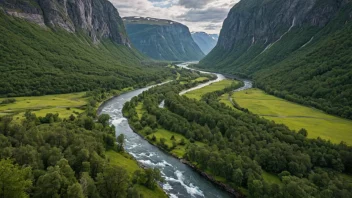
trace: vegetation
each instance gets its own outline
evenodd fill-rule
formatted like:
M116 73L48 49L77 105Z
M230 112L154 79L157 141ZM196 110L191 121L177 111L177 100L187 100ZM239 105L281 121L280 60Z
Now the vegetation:
M249 47L252 37L243 40L243 44L237 44L235 49L229 50L227 53L218 46L202 61L198 67L205 68L252 78L255 82L255 86L262 89L271 94L294 102L320 109L328 113L340 116L345 118L352 119L352 83L351 79L352 73L351 55L352 53L351 42L352 26L350 22L350 15L352 8L352 4L350 3L345 5L330 23L326 26L321 28L301 26L294 27L269 49L265 50L267 43L256 42L253 46ZM247 9L252 9L260 7L263 2L250 1L251 5ZM273 5L278 2L270 1ZM322 3L317 4L321 6L326 6ZM287 31L287 29L281 31Z
M100 88L104 88L108 90L120 90L127 87L140 87L152 82L159 82L172 75L172 69L167 67L155 66L154 62L145 61L145 57L141 55L135 50L122 45L118 45L109 40L105 40L98 44L92 43L91 39L84 34L72 34L62 30L58 30L46 29L34 24L7 15L0 11L0 31L1 35L0 42L0 97L31 96L70 93L94 90ZM169 63L163 63L164 66Z
M340 174L343 173L352 174L352 148L342 143L338 145L321 139L308 139L304 130L299 133L292 131L284 125L276 124L251 113L235 111L224 104L218 102L218 97L224 95L231 87L221 91L205 94L200 101L177 94L186 88L189 84L173 83L153 88L134 98L124 106L123 112L129 119L130 124L138 131L148 132L152 139L159 140L153 132L158 132L161 128L167 131L167 134L177 133L189 140L184 157L200 169L225 181L235 188L242 192L248 192L248 197L348 197L352 195L352 184ZM144 111L141 119L139 119L135 108L142 102ZM159 138L161 143L159 146L167 148L166 138ZM161 110L158 106L161 100L165 100L165 108ZM180 139L175 136L169 139ZM202 144L195 144L196 140Z
M319 137L323 139L330 140L335 143L345 142L350 145L352 144L352 121L329 115L326 114L318 110L293 103L287 101L268 94L258 89L251 89L251 90L233 93L233 99L240 107L247 108L248 110L269 120L273 120L277 123L285 124L291 129L296 130L297 132L303 128L308 131L308 138L315 138Z
M37 116L44 116L48 113L60 114L60 118L68 118L71 114L76 115L82 113L84 110L84 106L88 104L88 99L85 93L82 92L80 93L65 94L55 95L40 96L30 97L20 97L12 98L16 101L12 103L7 103L4 105L0 105L0 113L6 113L7 115L11 115L15 116L15 119L23 119L26 111L31 110L36 113ZM5 102L8 99L4 99Z
M109 126L108 122L110 118L107 114L96 117L96 109L88 103L85 112L79 115L72 115L66 119L61 119L58 114L50 113L43 117L38 117L28 110L24 115L25 119L15 122L11 116L4 116L0 118L0 184L1 188L0 193L1 197L73 197L77 198L82 197L149 197L149 192L160 197L166 196L157 186L157 182L162 181L158 170L150 169L145 170L138 167L137 162L120 148L125 144L123 136L118 136L116 145L115 128ZM94 99L98 96L93 92Z
M238 81L226 80L222 80L222 81L214 83L208 86L204 87L203 88L192 91L185 94L188 98L191 98L199 100L206 94L210 92L220 91L226 88L227 87L232 86L236 86L240 83Z

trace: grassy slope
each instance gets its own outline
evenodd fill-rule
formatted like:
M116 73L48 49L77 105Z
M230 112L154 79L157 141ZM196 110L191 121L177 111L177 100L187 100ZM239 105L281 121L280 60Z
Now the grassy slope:
M140 170L142 171L143 169L139 167L138 163L131 157L127 154L123 154L115 152L110 150L105 153L107 158L111 164L119 166L125 168L131 176L132 176L135 171ZM161 188L157 188L156 190L151 190L141 185L135 185L135 188L146 198L167 198L166 194L163 192Z
M231 85L234 81L230 80L222 80L224 81L217 82L203 88L192 91L185 94L185 96L191 98L199 100L203 97L202 96L206 94L207 93L214 92L220 90L222 90Z
M31 97L16 97L16 102L11 104L0 105L0 113L10 115L14 115L20 119L26 110L31 110L38 116L44 116L48 113L59 113L61 118L68 118L71 114L75 114L74 112L80 113L84 112L82 108L87 104L87 98L83 97L86 95L83 91L79 93L66 94L54 95L41 96Z
M149 82L158 80L169 74L169 69L162 67L148 66L142 66L140 62L146 58L133 49L113 43L109 40L105 40L99 43L92 43L91 39L82 33L72 34L62 30L52 30L48 28L43 28L37 25L15 18L7 16L0 10L0 32L2 36L0 38L0 85L0 96L25 96L68 93L86 91L97 88L118 89L133 86L141 86Z
M205 58L201 61L199 66L217 71L239 74L251 77L256 81L257 85L265 90L278 96L296 102L324 110L326 112L348 118L352 118L351 64L351 35L352 31L351 20L351 15L352 5L350 2L325 28L308 27L304 26L300 27L295 27L278 42L269 49L262 53L265 47L264 43L259 42L249 48L250 43L248 38L247 43L240 44L230 51L226 52L218 46ZM225 30L231 27L224 27Z
M279 123L285 124L292 129L297 130L304 128L308 130L308 138L314 138L321 137L321 138L330 140L335 143L339 143L343 141L350 145L352 144L352 121L329 115L318 110L293 103L287 101L268 94L258 89L252 89L241 92L234 93L233 98L241 107L247 108L252 112Z

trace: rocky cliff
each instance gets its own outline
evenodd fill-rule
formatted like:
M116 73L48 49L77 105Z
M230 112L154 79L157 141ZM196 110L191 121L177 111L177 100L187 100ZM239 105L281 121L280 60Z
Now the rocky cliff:
M212 35L212 36L204 32L192 32L192 37L193 39L197 44L203 52L205 54L207 54L216 46L217 42L218 39L216 35Z
M205 59L202 64L206 66L215 65L219 67L226 67L230 63L244 56L251 54L245 61L247 61L266 51L276 44L289 33L299 29L306 30L309 28L314 29L316 34L322 28L323 28L335 17L338 12L346 6L349 0L268 0L264 1L260 0L242 0L232 8L228 16L224 22L218 43L216 47L216 51ZM304 38L306 43L314 36L314 31L309 38ZM231 56L231 60L224 60ZM256 49L255 53L252 48ZM216 58L214 61L214 54ZM223 54L220 56L217 54Z
M0 0L0 7L3 7L6 13L38 24L44 27L49 27L54 29L61 28L69 32L76 33L82 32L82 31L90 36L95 43L99 42L104 39L108 38L118 44L122 44L128 46L130 45L121 17L115 7L107 0Z
M199 60L205 56L198 46L193 40L190 32L187 26L181 24L173 21L160 19L151 18L135 17L127 17L123 19L125 24L128 35L132 42L134 46L141 52L154 59L161 60L186 61Z
M223 25L217 46L200 62L199 67L238 75L254 79L257 86L271 93L290 100L319 108L327 112L352 119L352 90L352 72L352 62L349 58L352 54L352 48L350 44L352 36L352 4L350 0L242 0L232 8Z

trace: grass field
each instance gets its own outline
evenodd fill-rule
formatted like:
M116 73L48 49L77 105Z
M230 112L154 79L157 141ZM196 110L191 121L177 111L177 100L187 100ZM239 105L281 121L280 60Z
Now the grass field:
M279 177L276 175L263 171L262 176L264 180L270 183L273 183L281 185L282 183Z
M135 171L140 170L142 171L142 168L139 167L136 161L127 154L123 154L110 150L105 152L105 154L109 162L113 165L119 166L125 168L131 177ZM141 185L135 185L134 187L146 198L167 198L167 196L160 187L154 190L151 190Z
M11 104L0 105L0 115L14 115L15 118L20 118L23 116L24 112L28 110L32 110L37 116L44 116L48 113L59 113L61 118L66 118L75 112L79 113L83 112L82 107L88 103L85 97L84 99L85 92L80 92L82 93L78 93L55 95L40 96L30 97L16 97L16 102ZM5 99L0 99L1 101Z
M234 81L232 80L222 80L224 81L217 82L203 88L192 91L185 94L185 96L191 98L199 100L203 97L202 96L206 94L207 93L214 92L220 90L222 90L231 85Z
M180 158L183 158L184 155L186 150L186 146L191 143L190 142L187 138L182 135L178 133L172 132L161 127L159 127L156 131L151 134L148 135L143 132L143 130L138 131L142 136L146 137L151 140L154 134L155 138L156 136L156 141L151 143L157 144L160 143L160 139L162 138L166 139L165 143L170 149L173 145L173 140L171 140L171 139L173 135L177 144L178 144L170 153L175 155ZM140 120L142 116L145 111L145 109L143 109L143 105L141 102L136 106L136 110L139 118ZM194 142L199 146L203 146L204 144L205 143L198 142ZM184 139L185 145L179 145L179 144L183 138Z
M309 138L315 138L320 137L327 140L330 140L335 143L339 143L342 141L346 142L348 145L352 145L352 121L330 115L316 109L307 107L290 102L265 93L264 91L257 89L252 89L234 93L233 98L240 106L248 109L254 113L262 116L277 123L281 123L286 125L290 128L297 131L303 128L307 129Z
M241 110L239 110L234 107L229 99L229 95L230 94L227 93L223 94L223 95L219 97L219 102L223 103L227 106L231 108L235 111L241 112L239 111Z
M194 82L200 82L210 79L206 77L199 77L196 79L191 81Z

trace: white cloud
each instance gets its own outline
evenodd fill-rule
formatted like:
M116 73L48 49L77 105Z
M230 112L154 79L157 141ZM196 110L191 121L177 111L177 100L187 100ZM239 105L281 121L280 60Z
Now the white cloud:
M226 17L229 11L238 0L110 0L118 10L122 17L129 16L136 16L149 17L173 20L187 25L191 31L206 31L204 32L219 34L223 21Z

